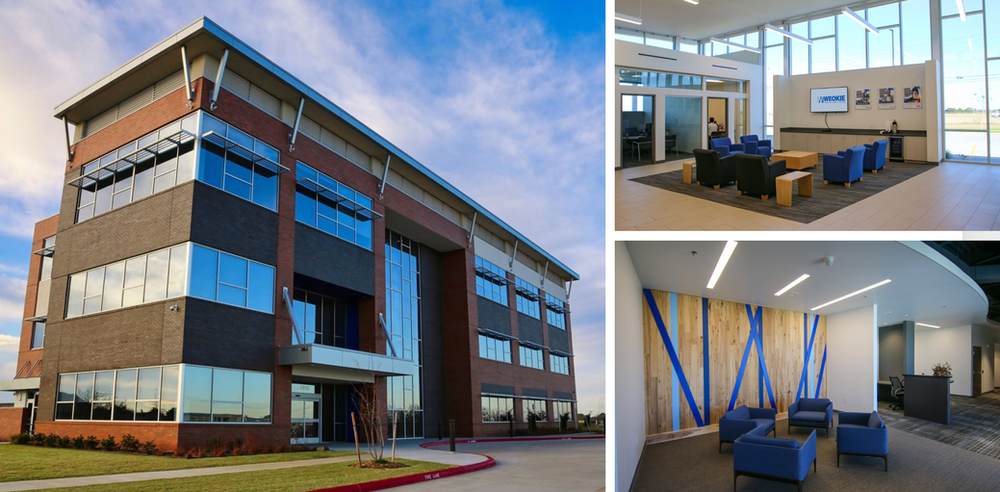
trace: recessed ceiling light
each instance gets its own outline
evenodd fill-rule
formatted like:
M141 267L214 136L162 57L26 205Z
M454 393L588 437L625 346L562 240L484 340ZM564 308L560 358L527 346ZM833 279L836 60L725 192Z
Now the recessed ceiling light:
M891 282L891 279L887 279L880 282L846 295L811 309L814 311L818 310L835 303L873 289L885 284Z
M808 274L804 274L799 277L773 295L780 296L798 284L810 277Z
M906 317L908 316L908 314L904 314L901 316Z
M923 323L915 323L916 326L921 326L938 329L940 328L940 326Z
M714 271L707 286L708 289L713 289L726 266L738 243L737 241L730 240L726 244Z

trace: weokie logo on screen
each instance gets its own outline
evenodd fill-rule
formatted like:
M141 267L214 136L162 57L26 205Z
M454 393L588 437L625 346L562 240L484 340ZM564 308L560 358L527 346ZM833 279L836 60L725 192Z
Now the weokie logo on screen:
M832 96L817 96L817 103L822 104L827 103L846 102L846 95L834 95Z

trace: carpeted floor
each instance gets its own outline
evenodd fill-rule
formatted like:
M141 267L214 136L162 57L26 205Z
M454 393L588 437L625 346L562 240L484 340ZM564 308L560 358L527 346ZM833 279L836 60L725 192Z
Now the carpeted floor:
M945 425L911 417L906 417L901 410L890 410L890 403L880 402L878 410L889 427L991 457L1000 460L1000 393L985 393L976 398L957 396L951 396L951 425Z
M803 491L975 491L1000 490L1000 463L995 459L889 427L889 445L888 472L884 472L880 458L841 455L840 468L836 464L835 424L828 438L823 436L823 431L817 431L817 472L810 471L803 485ZM733 490L733 445L724 444L722 454L718 454L718 433L710 434L646 446L636 474L633 491L720 491ZM742 476L737 481L737 491L796 491L796 485ZM786 421L780 419L777 423L777 437L791 437L803 442L812 429L793 427L789 436Z
M798 196L798 184L793 188L792 207L778 205L775 197L769 197L767 201L749 195L739 196L735 185L724 186L717 191L711 187L683 183L682 177L683 171L679 170L631 179L633 181L670 191L684 194L751 211L804 223L810 223L931 169L931 165L891 162L876 174L865 172L862 181L852 183L850 188L845 188L843 184L832 183L828 185L823 185L822 178L823 173L822 158L817 166L803 170L814 175L813 197Z

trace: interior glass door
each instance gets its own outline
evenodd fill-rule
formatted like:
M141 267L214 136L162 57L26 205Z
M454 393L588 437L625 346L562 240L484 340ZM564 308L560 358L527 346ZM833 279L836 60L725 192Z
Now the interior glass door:
M292 383L291 415L291 444L311 444L320 442L320 435L321 396L316 385Z

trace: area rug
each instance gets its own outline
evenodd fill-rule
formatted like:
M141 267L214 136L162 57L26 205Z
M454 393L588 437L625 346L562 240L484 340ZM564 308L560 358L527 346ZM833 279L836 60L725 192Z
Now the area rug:
M933 165L890 162L876 174L865 171L862 182L856 181L847 189L843 184L833 183L822 185L823 166L821 161L819 165L803 170L813 174L813 197L798 196L798 184L793 187L792 206L788 207L777 204L776 197L770 197L765 201L753 196L738 196L735 185L722 186L718 191L711 187L684 183L682 179L684 171L680 170L630 179L636 182L668 191L687 195L746 210L804 223L810 223L916 176L933 168Z

